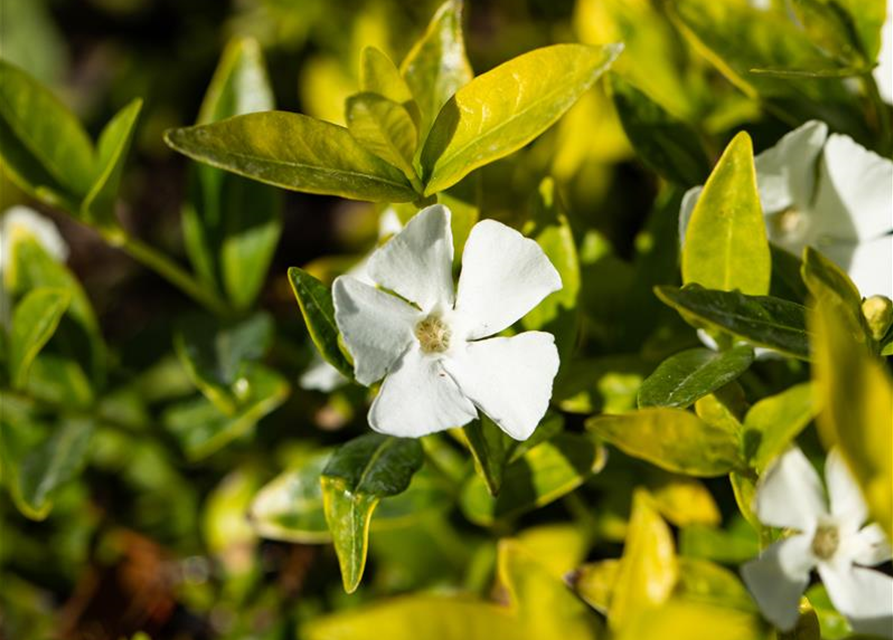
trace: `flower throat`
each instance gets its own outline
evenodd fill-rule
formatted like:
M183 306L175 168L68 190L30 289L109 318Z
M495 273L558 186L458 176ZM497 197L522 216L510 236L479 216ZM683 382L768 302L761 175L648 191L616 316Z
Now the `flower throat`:
M442 353L448 350L450 345L451 331L447 325L440 316L432 314L420 321L416 326L415 331L415 335L419 342L422 351L429 354L436 353Z

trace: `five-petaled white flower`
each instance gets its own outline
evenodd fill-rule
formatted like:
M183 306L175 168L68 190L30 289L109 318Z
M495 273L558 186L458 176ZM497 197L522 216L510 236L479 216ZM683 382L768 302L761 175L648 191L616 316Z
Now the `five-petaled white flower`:
M793 529L798 533L772 544L760 557L742 566L742 575L766 618L782 630L790 630L797 624L799 599L809 582L811 569L816 568L833 604L850 622L856 632L893 637L893 578L866 567L882 563L891 558L891 548L881 528L876 523L863 527L868 515L864 499L848 468L836 449L827 455L825 471L829 501L825 496L820 478L800 449L792 447L768 469L758 486L755 501L755 512L760 521L769 526Z
M812 120L781 138L778 144L755 157L758 184L769 241L799 257L805 245L813 246L845 270L865 297L878 294L893 298L893 162L864 148L847 136L838 134L828 135L827 124ZM702 188L695 187L685 194L680 213L680 238L684 238L685 230Z
M402 231L370 256L365 273L377 287L345 274L335 280L333 287L336 322L354 362L356 380L366 386L385 378L368 414L372 429L395 436L416 437L468 423L477 417L479 408L513 438L523 440L531 435L547 409L560 360L551 334L532 330L510 337L492 337L520 319L548 294L561 288L561 278L539 245L498 221L484 220L474 226L465 245L457 292L452 277L453 247L449 208L437 204L419 212Z

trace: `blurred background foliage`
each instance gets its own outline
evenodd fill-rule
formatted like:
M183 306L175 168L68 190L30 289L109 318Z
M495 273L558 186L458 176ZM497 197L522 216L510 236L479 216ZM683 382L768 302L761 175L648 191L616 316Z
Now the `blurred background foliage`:
M882 103L852 88L857 80L808 74L782 78L772 70L839 71L857 63L851 50L794 25L783 2L765 2L759 11L742 0L472 0L466 3L464 23L468 57L477 75L522 52L555 42L625 43L626 51L613 68L556 126L520 152L479 170L482 215L537 230L535 185L550 175L563 203L580 269L579 315L555 389L557 428L567 440L504 454L529 466L506 466L504 486L523 486L531 464L552 472L553 491L491 499L463 448L448 436L425 443L427 462L404 503L380 511L373 522L366 578L355 595L345 595L332 546L323 521L300 521L301 535L289 543L290 518L320 517L319 509L295 514L278 503L255 503L256 528L245 518L260 489L284 470L303 470L282 479L295 503L319 501L320 453L365 431L366 390L351 385L329 394L302 390L297 382L311 361L312 349L286 276L288 266L301 266L326 282L355 262L377 243L380 207L321 196L283 192L282 236L259 297L263 323L276 327L275 348L250 355L281 372L286 384L255 428L229 427L225 441L191 443L178 427L208 418L208 407L183 404L195 395L194 378L174 352L176 327L194 306L161 279L68 218L48 210L72 248L68 264L84 286L109 349L109 389L93 407L97 422L82 475L55 491L51 516L37 523L20 515L6 493L0 500L0 631L9 639L129 637L143 630L152 638L538 638L596 638L609 625L621 638L667 638L670 629L685 629L686 638L760 638L769 634L733 569L760 549L757 534L740 513L726 478L700 479L672 474L612 450L609 465L600 447L568 466L568 451L580 451L584 417L633 409L640 382L668 355L699 344L694 331L651 293L656 284L677 284L677 213L684 188L702 183L729 140L745 127L760 152L792 128L816 116L882 154L891 146L877 116ZM343 124L345 98L359 90L358 65L362 49L372 44L399 61L423 32L438 0L0 0L0 54L51 88L78 116L92 136L135 96L145 101L121 191L118 215L129 232L186 262L179 217L188 190L187 161L163 144L164 130L193 123L226 43L235 37L255 38L263 50L277 107ZM778 359L755 364L719 402L725 409L780 392L809 378L803 362ZM825 638L845 637L846 625L818 588L811 596ZM655 125L639 134L623 126L616 105L648 106ZM689 154L684 164L648 151L648 140L657 137ZM29 200L5 175L0 186L0 209ZM629 603L608 602L606 594L622 578ZM673 596L676 605L651 616L640 612ZM800 437L803 448L820 451L814 431ZM5 395L3 412L29 411Z

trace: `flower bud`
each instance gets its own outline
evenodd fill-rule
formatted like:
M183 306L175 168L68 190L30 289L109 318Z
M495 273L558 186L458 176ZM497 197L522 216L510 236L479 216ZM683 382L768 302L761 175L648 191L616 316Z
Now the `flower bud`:
M864 300L862 306L862 310L873 338L879 341L885 336L893 321L893 301L886 297L879 295L875 295Z

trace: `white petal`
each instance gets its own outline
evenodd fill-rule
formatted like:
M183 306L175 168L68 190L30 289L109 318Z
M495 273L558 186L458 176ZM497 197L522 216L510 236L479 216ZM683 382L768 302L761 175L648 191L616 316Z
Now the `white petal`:
M680 207L679 226L678 230L680 246L684 246L684 242L688 224L689 224L694 209L700 196L703 191L703 186L698 186L689 189L684 195Z
M874 69L873 74L878 86L879 91L883 99L889 104L893 104L893 8L890 1L888 0L887 9L887 18L882 29L882 45L878 60L878 66Z
M834 134L828 138L821 161L816 198L812 208L814 233L819 241L825 236L840 240L873 240L893 230L893 162L865 149L847 136Z
M422 317L422 313L395 296L379 290L350 276L339 276L333 284L333 296L336 322L348 351L353 358L356 378L359 383L368 385L382 378L391 366L414 339L414 326Z
M559 274L536 242L523 236L517 231L501 223L491 220L483 220L472 228L463 252L462 270L459 282L456 309L466 320L469 329L468 340L496 334L516 322L548 295L562 286Z
M828 492L831 514L853 532L859 529L868 517L868 508L860 489L847 464L841 455L839 449L835 447L827 455L825 467L825 476Z
M855 631L859 633L878 635L882 637L893 638L893 578L874 570L859 567L824 564L818 566L819 573L835 608L847 618Z
M397 293L428 312L438 306L451 309L454 299L454 288L452 277L453 244L450 223L450 210L442 205L434 205L424 209L411 219L403 229L384 245L373 253L368 262L367 273L378 284Z
M810 121L785 135L773 147L755 156L755 166L762 207L767 214L780 212L792 206L803 208L809 205L812 200L815 187L816 162L828 135L827 124L817 121Z
M810 538L804 535L797 535L772 544L758 558L745 564L741 569L742 577L756 600L763 615L779 629L787 631L794 627L799 617L799 601L809 581L809 574L812 567L812 560L809 552Z
M15 234L24 232L34 236L38 242L50 256L61 262L68 258L69 248L54 222L31 208L23 206L15 206L8 209L0 219L0 274L5 270L6 264L10 259L10 252Z
M531 331L507 338L499 337L468 343L457 350L444 360L444 367L456 382L463 393L469 398L504 431L515 440L525 440L531 435L547 410L552 392L552 384L559 367L559 356L551 333Z
M464 425L478 416L474 406L460 391L453 379L444 372L440 359L422 354L417 345L413 344L392 368L382 385L379 393L373 402L368 415L369 424L377 432L402 437L418 437L450 428Z
M767 525L797 529L806 532L812 531L819 519L827 513L822 485L819 476L799 448L792 447L775 461L764 474L758 485L755 500L755 510L760 521Z
M820 250L847 272L864 298L874 295L882 295L893 299L893 235L887 235L882 237L858 243L849 242L820 247Z
M334 367L317 354L308 367L300 377L299 382L300 387L307 390L315 390L325 392L329 392L339 387L344 385L348 382L347 378L343 375Z
M885 533L878 523L873 523L863 528L854 536L851 551L853 561L861 565L872 566L886 562L893 558L893 550Z

